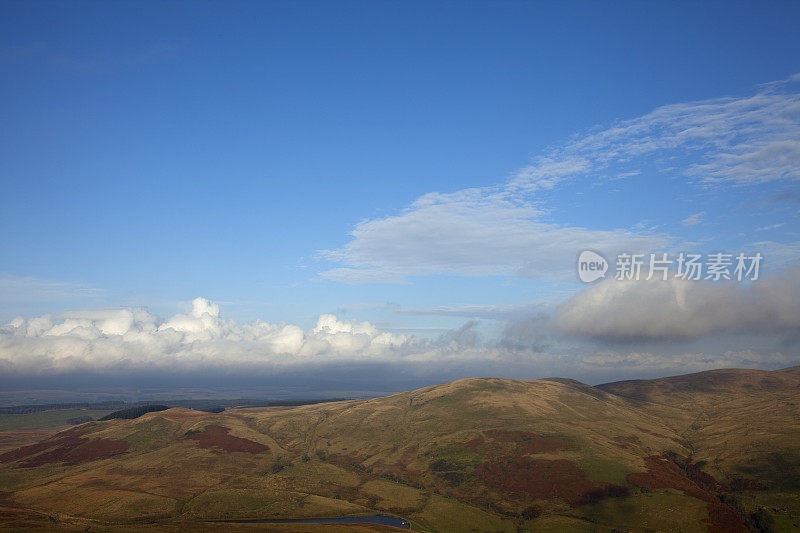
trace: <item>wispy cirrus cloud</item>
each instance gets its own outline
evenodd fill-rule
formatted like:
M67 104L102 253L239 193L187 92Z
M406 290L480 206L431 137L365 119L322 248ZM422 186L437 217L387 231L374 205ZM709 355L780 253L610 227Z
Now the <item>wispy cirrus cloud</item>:
M685 226L695 226L701 223L703 218L707 212L703 211L701 212L695 213L689 216L682 220L682 224Z
M535 303L496 305L481 304L450 306L438 306L427 308L392 306L388 308L400 315L458 317L488 320L508 320L518 316L528 314L544 306L544 302Z
M785 223L778 223L770 225L756 228L756 231L769 231L775 229L781 228L781 227L785 226Z
M800 76L796 75L785 80L762 85L754 95L741 97L727 97L662 106L643 116L620 121L608 128L597 128L534 159L531 164L519 170L509 184L513 187L531 190L551 188L561 182L591 173L598 175L610 169L617 175L638 171L643 159L655 157L688 178L705 185L721 184L742 185L782 180L800 181L800 95L797 91Z
M80 283L59 281L27 276L18 276L0 273L0 300L7 302L23 302L49 300L56 298L95 297L103 294L104 290Z
M461 190L451 193L434 192L424 195L396 215L362 221L351 231L352 240L337 249L320 251L320 257L340 265L321 273L327 278L348 283L403 282L410 276L443 273L466 275L512 275L544 279L567 279L576 254L587 246L611 255L620 251L645 252L663 248L676 241L674 236L646 231L633 226L590 229L573 224L553 222L552 214L542 206L541 195L566 183L582 179L593 183L642 178L642 168L681 177L688 185L703 189L726 186L738 187L780 181L793 183L800 180L800 93L795 89L800 80L795 78L763 85L751 96L721 98L663 106L641 117L620 121L607 128L596 128L544 153L513 175L505 185ZM697 226L707 214L703 210L683 219L683 226Z

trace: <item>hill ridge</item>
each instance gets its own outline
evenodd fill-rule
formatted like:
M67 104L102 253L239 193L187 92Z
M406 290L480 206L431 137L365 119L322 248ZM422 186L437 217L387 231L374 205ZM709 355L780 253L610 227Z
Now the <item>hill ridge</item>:
M800 408L796 398L800 373L734 369L647 380L622 381L595 387L566 378L523 379L470 378L381 397L283 408L256 407L213 414L177 408L147 414L137 419L86 423L28 446L0 453L0 487L7 508L37 511L68 524L131 528L140 519L188 530L207 520L294 518L386 513L412 520L425 530L579 530L620 527L635 529L704 528L720 531L746 530L763 503L793 514L793 494L800 493Z

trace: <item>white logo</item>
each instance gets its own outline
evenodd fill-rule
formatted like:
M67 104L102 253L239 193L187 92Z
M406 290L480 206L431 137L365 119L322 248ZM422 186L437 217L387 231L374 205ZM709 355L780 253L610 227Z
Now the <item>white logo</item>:
M604 277L608 269L608 263L605 258L597 253L590 250L583 250L578 257L578 274L581 281L585 283L590 283Z

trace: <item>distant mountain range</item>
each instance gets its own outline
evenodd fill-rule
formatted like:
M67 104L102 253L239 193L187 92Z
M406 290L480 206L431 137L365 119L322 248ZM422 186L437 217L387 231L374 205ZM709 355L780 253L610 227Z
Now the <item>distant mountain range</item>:
M800 525L800 366L777 371L722 370L651 380L623 381L594 387L560 377L540 380L466 379L375 399L341 401L311 405L237 409L215 414L180 408L148 413L132 420L91 421L28 445L0 452L0 529L43 526L52 529L201 531L224 524L231 529L265 528L265 524L252 521L383 515L403 518L415 529L427 531L798 531ZM270 531L391 531L402 522L345 524L269 523Z

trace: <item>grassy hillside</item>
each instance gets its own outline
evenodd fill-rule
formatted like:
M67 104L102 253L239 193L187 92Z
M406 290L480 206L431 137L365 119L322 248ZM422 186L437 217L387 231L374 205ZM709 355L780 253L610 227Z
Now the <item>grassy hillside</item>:
M97 420L111 412L109 410L87 409L60 409L58 410L49 410L38 412L22 414L0 414L0 432L30 430L36 430L62 427L72 425L70 420L88 416Z
M47 520L48 527L107 529L153 528L202 529L207 521L348 516L380 513L407 518L416 529L430 531L745 531L749 529L790 528L800 521L800 410L800 374L795 368L777 372L721 371L648 381L624 382L594 387L564 379L536 380L467 379L377 399L346 401L289 408L251 408L215 414L179 409L150 413L136 419L86 423L33 444L0 453L0 526L16 523L20 527ZM295 524L279 527L294 531L329 530L333 527Z

